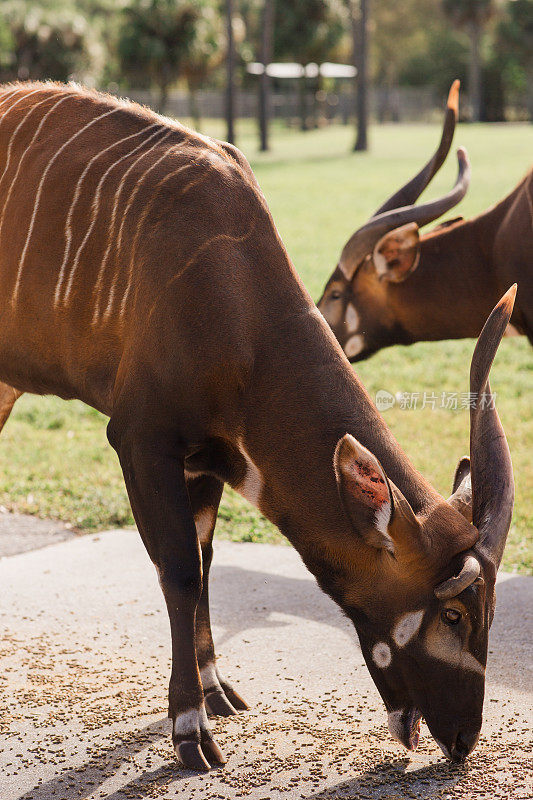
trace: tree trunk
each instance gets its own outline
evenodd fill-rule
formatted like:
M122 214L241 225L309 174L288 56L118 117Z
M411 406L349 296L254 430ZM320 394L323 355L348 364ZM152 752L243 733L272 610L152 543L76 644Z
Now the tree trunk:
M530 63L526 71L527 81L527 85L526 98L528 113L529 111L530 122L533 123L533 63Z
M172 71L167 62L163 61L160 66L160 69L156 79L159 90L159 105L158 109L161 114L166 114L168 108L169 88L172 82Z
M189 114L193 122L194 128L199 131L201 126L201 118L198 101L196 85L191 80L188 83L189 107Z
M299 97L300 125L300 130L304 132L308 130L308 117L307 94L307 78L305 74L298 79Z
M158 111L162 114L166 114L168 103L169 89L169 85L166 79L162 79L159 84L159 94Z
M481 118L481 83L480 44L482 29L478 22L472 21L469 26L469 31L471 47L469 70L469 89L471 108L471 121L475 122L479 122Z
M354 151L366 151L368 147L368 138L367 134L368 124L368 79L367 64L368 42L368 0L360 0L360 12L357 16L353 0L351 0L351 14L353 49L353 64L357 68L356 83L356 120L357 132Z
M226 0L227 49L226 64L226 115L227 133L226 138L228 142L233 144L235 139L234 128L235 111L234 72L234 48L233 25L233 0Z
M260 151L266 151L269 149L268 138L268 131L270 115L270 79L266 72L266 66L272 61L272 49L274 18L274 0L264 0L264 4L262 20L261 45L261 55L260 60L263 64L264 70L260 77L259 90L259 120L260 142Z

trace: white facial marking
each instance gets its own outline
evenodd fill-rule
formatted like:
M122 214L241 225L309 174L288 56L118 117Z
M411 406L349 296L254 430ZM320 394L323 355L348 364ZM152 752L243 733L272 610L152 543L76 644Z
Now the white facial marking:
M198 538L201 544L208 542L215 522L215 510L211 507L207 507L201 510L194 516Z
M344 346L344 350L348 358L355 356L363 350L364 346L364 338L360 335L357 334L350 337Z
M463 653L460 662L460 667L468 670L476 672L484 677L485 673L485 669L481 663L469 652L465 652L467 653Z
M205 707L203 704L199 709L193 708L187 711L178 714L174 720L173 729L174 735L179 736L184 736L198 732L202 729L208 730L209 728Z
M207 691L220 688L220 685L215 666L213 663L207 663L200 671L200 675L204 691Z
M373 648L372 653L372 657L376 665L380 668L385 668L389 666L391 662L392 656L390 648L385 642L378 642Z
M460 639L450 630L441 631L437 630L429 630L425 638L425 648L429 656L445 663L449 664L456 669L472 671L484 676L485 674L485 669L481 663L468 651L463 651Z
M404 713L404 709L400 709L388 713L388 726L390 734L394 739L403 744L402 735L404 728L402 721L402 717Z
M411 612L404 614L396 623L392 631L392 638L398 647L403 647L417 634L420 628L424 614L424 609L419 611Z
M352 303L348 303L345 316L346 327L347 333L353 333L357 330L359 323L359 316L355 308Z
M388 536L388 525L390 521L391 515L391 503L383 503L379 509L376 513L374 522L376 530L383 534Z
M246 451L241 438L238 443L239 450L246 461L247 467L247 471L244 479L241 484L237 487L237 491L257 508L259 501L263 486L263 481L261 473Z

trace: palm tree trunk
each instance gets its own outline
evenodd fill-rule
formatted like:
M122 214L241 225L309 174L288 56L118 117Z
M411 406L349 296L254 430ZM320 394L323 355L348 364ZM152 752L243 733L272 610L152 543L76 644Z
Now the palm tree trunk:
M227 131L226 138L229 143L234 143L235 136L234 131L235 105L234 78L234 48L233 25L233 0L226 0L226 18L227 40L226 73L226 115Z
M167 109L168 105L169 87L168 83L166 79L161 79L159 85L159 96L158 111L162 114L166 114Z
M266 72L266 67L270 62L272 58L272 48L274 17L274 4L273 0L264 0L262 23L261 50L261 61L264 67L264 70L260 77L259 90L259 119L260 141L260 151L266 151L269 149L268 140L268 129L270 114L270 79Z
M300 130L303 132L308 130L308 117L307 94L307 78L304 73L298 80L299 102L300 124Z
M356 83L356 118L357 132L354 151L366 151L368 147L368 138L367 134L368 124L368 86L367 63L368 37L368 0L360 0L360 13L357 19L353 0L351 0L351 14L354 64L357 68Z
M527 82L527 88L526 97L527 107L529 114L530 118L530 122L533 123L533 63L530 63L528 69L526 70Z
M201 126L201 119L197 94L197 87L191 79L188 83L189 115L192 119L194 128L199 131Z
M475 122L479 122L481 118L481 72L480 53L481 27L477 21L474 20L469 23L469 31L471 47L469 71L469 89L471 108L471 121Z

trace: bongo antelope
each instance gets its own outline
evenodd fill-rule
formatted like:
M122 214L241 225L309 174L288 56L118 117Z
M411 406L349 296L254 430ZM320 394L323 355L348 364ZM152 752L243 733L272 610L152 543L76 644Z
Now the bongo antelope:
M217 670L209 617L208 583L214 525L224 482L257 506L289 538L321 586L354 622L365 658L388 710L391 733L407 747L416 747L418 721L422 715L449 758L464 759L476 743L481 723L488 631L494 609L494 584L510 521L513 499L512 471L505 437L490 401L471 409L471 477L467 459L457 470L453 496L446 502L414 469L381 418L291 264L248 163L236 148L199 135L138 105L72 86L15 83L0 90L0 191L1 425L22 392L78 398L109 416L108 437L119 458L139 532L158 574L170 618L172 649L169 707L175 751L185 766L202 771L225 760L209 729L208 714L230 715L247 705ZM490 398L488 372L513 306L512 288L493 311L479 340L471 367L471 391Z
M365 225L355 232L344 247L337 266L327 283L318 306L351 362L362 360L384 347L421 341L474 337L478 335L488 314L497 300L511 283L518 281L520 286L511 322L515 333L524 333L533 344L533 170L529 173L507 197L473 219L455 218L420 236L418 228L436 219L459 202L467 191L470 175L464 150L458 151L462 179L447 197L415 207L415 202L444 162L452 142L457 114L459 82L455 81L450 91L441 142L433 157L417 175L384 203Z

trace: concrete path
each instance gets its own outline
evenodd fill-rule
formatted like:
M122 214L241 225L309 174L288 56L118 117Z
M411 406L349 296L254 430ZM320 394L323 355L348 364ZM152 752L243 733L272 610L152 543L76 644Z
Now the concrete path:
M387 800L410 798L531 798L533 794L531 748L533 667L531 658L533 578L502 576L497 613L493 626L484 731L479 746L466 765L449 765L429 737L415 754L409 754L388 737L383 705L370 679L352 631L335 607L318 589L292 548L217 542L212 583L212 606L220 668L252 704L252 710L231 719L214 721L215 736L229 759L227 766L200 777L184 770L175 762L165 716L169 663L169 627L155 573L134 531L113 531L79 538L0 561L0 650L0 800L123 800L134 798L181 798L207 800L218 798L289 799L380 798Z
M9 556L43 547L73 538L77 536L70 527L58 521L42 519L30 515L9 513L5 507L0 506L0 557Z

